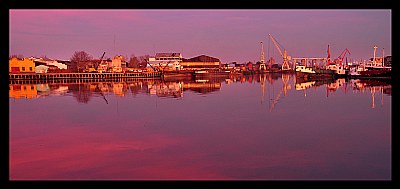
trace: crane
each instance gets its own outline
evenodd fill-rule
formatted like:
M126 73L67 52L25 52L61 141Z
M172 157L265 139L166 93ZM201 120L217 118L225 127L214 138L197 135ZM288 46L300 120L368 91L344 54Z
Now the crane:
M101 57L99 62L95 68L97 70L99 65L100 65L103 59L106 52L103 52L102 56Z
M346 48L340 55L336 60L339 61L339 64L341 67L342 63L342 62L344 58L346 55L346 53L351 54L349 50Z
M282 88L279 92L275 98L276 99L269 99L272 100L272 105L270 107L269 111L271 112L280 99L283 91L285 97L288 89L289 90L291 89L291 85L289 84L288 86L288 82L290 79L290 75L288 74L282 74L282 80L283 84Z
M278 45L277 44L276 40L275 40L271 34L269 34L270 39L271 39L278 50L280 54L283 59L282 68L282 70L290 70L290 68L287 60L288 60L289 57L287 56L287 52L285 48L283 54L282 52Z
M94 64L93 67L89 68L89 72L98 72L98 68L101 63L104 56L106 52L103 52L103 53L99 61L99 62Z

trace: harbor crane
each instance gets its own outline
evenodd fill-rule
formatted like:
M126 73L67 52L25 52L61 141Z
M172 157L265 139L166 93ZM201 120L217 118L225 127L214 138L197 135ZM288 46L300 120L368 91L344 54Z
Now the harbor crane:
M99 62L94 64L93 68L89 68L89 72L98 72L98 68L102 61L106 52L103 52L103 53L99 61Z
M154 71L158 71L159 69L155 67L152 66L147 60L148 59L144 59L144 60L148 66L149 65Z
M287 83L290 79L290 74L283 74L281 75L283 84L282 88L274 99L269 99L272 101L272 105L270 105L270 109L269 110L271 113L274 108L276 104L277 104L281 97L283 91L283 93L285 97L287 93L288 92L286 91L291 89L291 85Z
M275 46L278 50L280 54L283 59L282 68L282 70L290 70L289 63L288 65L288 60L292 59L291 58L290 56L287 56L287 52L285 48L283 54L282 52L273 36L270 33L269 35L270 39L271 39Z
M346 54L346 53L351 54L349 50L346 48L340 55L336 60L338 61L340 66L342 66L343 59L345 58Z

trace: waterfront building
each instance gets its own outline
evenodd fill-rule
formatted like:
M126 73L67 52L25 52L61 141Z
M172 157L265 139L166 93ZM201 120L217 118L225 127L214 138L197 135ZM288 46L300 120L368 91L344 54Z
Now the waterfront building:
M39 65L35 67L35 73L47 73L48 72L49 66L43 65Z
M44 58L39 58L31 57L27 59L29 59L33 61L35 65L35 73L43 73L54 72L52 73L59 72L66 72L67 69L71 67L66 63L69 61L50 60L52 59Z
M35 65L34 61L29 59L30 58L19 59L14 57L9 60L9 73L34 73L35 71Z
M57 60L38 60L34 61L35 63L35 65L41 65L54 66L58 68L59 69L68 69L68 66L66 64L58 62Z
M245 64L245 67L247 71L253 71L255 69L255 65L251 62L249 62Z
M391 66L392 58L392 56L386 56L384 60L384 65L387 66Z
M222 69L231 70L235 69L236 65L235 63L225 63L227 64L222 64L221 67Z
M192 70L211 69L219 69L221 66L221 61L217 58L216 58L209 56L203 55L202 55L188 59L182 59L181 66L186 70Z
M97 71L101 73L102 72L122 72L123 68L127 67L126 66L126 64L125 57L121 55L116 55L118 56L115 56L111 59L102 60L97 69ZM96 60L97 62L101 60Z
M166 69L173 70L181 70L182 68L181 64L182 62L182 54L180 53L156 53L155 57L149 57L148 61L149 67L156 68L164 70Z

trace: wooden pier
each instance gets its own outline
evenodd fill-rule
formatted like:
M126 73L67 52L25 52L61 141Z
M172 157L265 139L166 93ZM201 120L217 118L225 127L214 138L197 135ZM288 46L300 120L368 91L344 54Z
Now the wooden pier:
M126 78L161 78L163 73L159 72L140 72L138 73L43 73L21 74L9 74L9 80L56 80L77 79L105 79Z

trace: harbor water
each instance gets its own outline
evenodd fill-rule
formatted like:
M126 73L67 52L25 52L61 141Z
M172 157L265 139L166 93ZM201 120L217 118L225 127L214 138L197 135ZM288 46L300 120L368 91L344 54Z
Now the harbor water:
M358 79L340 79L329 81L300 81L290 74L265 74L222 78L184 78L164 80L157 79L113 80L57 83L9 83L9 180L391 180L392 165L391 126L392 90L390 80Z

